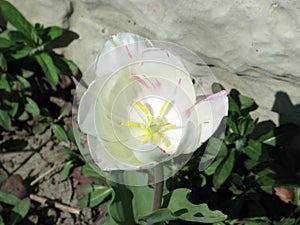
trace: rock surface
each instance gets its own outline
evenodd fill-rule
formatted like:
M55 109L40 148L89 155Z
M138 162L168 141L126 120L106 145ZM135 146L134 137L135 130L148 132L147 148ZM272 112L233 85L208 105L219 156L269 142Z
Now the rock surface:
M214 0L210 1L200 0L181 1L177 0L155 0L151 1L131 0L126 1L120 0L50 0L28 0L24 1L10 0L32 23L39 22L48 25L60 25L76 32L81 36L64 51L65 55L74 60L84 72L91 63L107 38L114 33L125 31L136 33L152 39L171 41L186 47L198 54L207 64L212 65L211 69L222 84L228 88L234 87L244 94L253 97L260 107L257 115L262 119L278 119L277 113L284 114L292 114L292 118L298 119L300 111L300 97L299 93L300 75L300 2L296 0L264 0L260 1L252 0L247 1L239 0ZM286 102L289 102L290 107L286 107Z

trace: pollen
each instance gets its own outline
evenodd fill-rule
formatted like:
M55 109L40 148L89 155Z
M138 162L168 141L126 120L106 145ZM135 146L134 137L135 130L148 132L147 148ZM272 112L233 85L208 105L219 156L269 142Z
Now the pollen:
M146 119L144 123L140 123L133 121L122 122L118 125L128 127L137 128L141 134L139 136L144 144L151 143L159 146L163 143L168 148L171 144L170 138L168 136L165 132L171 129L175 129L179 127L176 124L168 122L167 116L169 112L172 107L172 103L166 99L161 106L159 111L155 117L153 110L146 107L152 107L148 105L144 105L141 101L135 101L136 106L144 113Z

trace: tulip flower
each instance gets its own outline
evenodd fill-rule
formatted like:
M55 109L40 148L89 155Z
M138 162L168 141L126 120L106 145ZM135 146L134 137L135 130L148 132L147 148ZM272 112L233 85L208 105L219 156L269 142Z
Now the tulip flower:
M92 69L94 77L80 100L78 112L78 123L82 132L86 134L91 157L96 165L103 171L136 171L148 169L167 162L175 163L178 157L191 154L208 139L217 129L223 117L227 115L228 107L227 92L223 91L210 95L203 93L198 96L189 73L181 59L166 49L157 47L150 41L140 36L129 33L119 33L111 37L105 44L101 52L98 56Z

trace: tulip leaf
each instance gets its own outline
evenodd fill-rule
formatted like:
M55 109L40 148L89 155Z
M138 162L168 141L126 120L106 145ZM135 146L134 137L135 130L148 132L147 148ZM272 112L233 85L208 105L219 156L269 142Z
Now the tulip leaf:
M51 84L56 85L58 84L59 78L57 70L55 65L50 55L46 52L41 52L43 53L36 54L34 57L41 67L48 80Z
M230 175L233 169L234 164L235 160L235 152L233 151L231 151L216 170L214 175L213 178L213 183L215 188L219 188L226 180Z
M51 127L55 136L59 139L63 141L68 141L68 139L67 135L65 131L62 127L61 125L56 124L52 124Z
M112 190L110 187L102 186L92 186L94 190L90 190L90 192L78 201L78 205L82 207L93 207L98 205L104 201L112 192Z
M168 208L163 208L149 214L140 217L140 221L144 221L148 223L155 223L179 219L184 221L206 223L213 223L223 221L228 217L219 211L214 211L210 210L206 204L200 204L196 205L192 203L188 200L188 196L191 191L188 189L180 188L173 191L169 201Z
M130 224L133 225L137 225L134 218L133 211L132 203L133 195L131 191L124 185L112 182L111 183L111 187L113 188L112 199L112 200L109 207L109 211L110 215L117 224L122 225L126 225Z
M12 210L10 215L9 222L10 225L14 225L18 223L23 219L24 219L28 212L30 207L30 200L31 199L27 198L18 202L18 203Z
M149 187L150 186L133 186L129 188L133 194L133 198L132 202L135 218L139 218L141 215L145 215L152 211L152 205L154 193L154 189Z

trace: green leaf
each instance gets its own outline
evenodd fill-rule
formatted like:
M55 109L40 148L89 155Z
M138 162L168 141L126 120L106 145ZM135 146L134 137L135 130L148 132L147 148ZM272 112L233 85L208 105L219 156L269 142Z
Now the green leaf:
M26 99L25 110L33 115L38 115L40 114L40 110L36 102L30 98L28 97L26 97Z
M212 88L213 93L215 93L219 92L223 90L225 90L225 89L221 84L217 83L213 83Z
M251 140L248 141L248 145L244 148L242 149L244 153L248 156L253 159L261 162L264 161L268 160L268 155L267 151L264 150L262 144L259 142L251 139Z
M22 85L22 89L24 90L25 88L25 90L30 88L31 86L31 85L28 80L23 77L18 75L16 75L16 77L20 82Z
M32 47L36 47L36 46L33 40L29 39L31 38L27 36L27 35L22 32L18 31L10 31L9 35L10 39L16 42L21 42L25 43L30 46Z
M124 185L112 182L110 182L112 189L113 187L112 200L109 207L109 211L110 215L117 224L122 225L129 225L127 224L133 225L137 225L134 218L132 204L132 200L133 196L130 190Z
M62 171L60 173L60 177L61 181L63 181L67 179L69 175L72 162L74 161L71 160L69 161L68 161L64 163L64 167Z
M168 208L175 215L180 219L186 221L195 222L208 223L212 223L222 221L226 219L228 217L219 211L214 211L210 210L206 204L202 204L196 205L191 203L188 199L188 195L191 191L188 189L181 188L179 189L175 189L172 193Z
M101 175L94 170L90 165L87 164L82 167L80 172L83 174L87 175L88 176L99 178L101 178Z
M275 146L282 145L287 143L295 137L299 132L299 128L297 125L293 124L285 124L275 128L263 135L259 138L256 140L258 141L268 145Z
M129 188L133 194L133 197L132 204L134 212L135 218L139 218L141 215L145 215L151 212L152 210L152 206L154 194L154 189L148 186L131 186L133 187L129 187Z
M71 111L72 107L72 103L68 102L66 102L63 106L60 111L60 116L59 114L58 120L59 120L65 116L69 115Z
M235 113L233 113L229 115L226 119L227 126L236 134L239 134L238 125L237 127L238 121L238 115Z
M4 17L16 28L30 38L31 38L33 33L35 33L33 27L27 20L13 5L6 1L2 1L4 0L0 1L0 9Z
M15 206L16 205L19 203L20 199L14 195L9 193L4 192L0 192L0 202L1 202L11 205Z
M3 219L1 215L0 216L0 225L5 225Z
M15 225L21 221L23 219L24 219L28 212L30 207L30 201L29 197L18 202L18 204L12 209L9 220L9 225Z
M12 57L17 60L20 59L21 59L28 56L31 52L33 50L32 48L28 46L24 46L24 47L18 50L11 54Z
M45 28L43 32L43 36L45 36L45 40L47 38L48 40L48 37L51 41L52 40L62 35L63 33L63 29L60 27L56 26L53 26Z
M252 118L250 116L248 117L240 117L238 120L238 127L239 133L240 135L245 137L246 136L250 134L251 134L254 129L254 125L255 126Z
M215 188L219 188L226 180L230 175L233 169L234 164L235 160L235 152L233 151L231 151L228 155L223 161L217 169L213 177L213 183Z
M11 129L11 118L9 116L8 112L0 109L0 127L1 125L4 129L9 130Z
M163 209L159 209L151 213L145 215L139 218L139 221L143 221L148 223L149 224L153 224L161 222L175 220L179 218L173 214L170 210L171 209L165 208L161 208Z
M46 52L41 52L43 53L36 54L34 57L41 67L48 80L51 84L56 85L58 84L59 78L57 70L50 55Z
M62 127L61 125L56 124L52 124L51 127L53 131L53 132L57 138L63 141L68 141L68 138L65 131Z
M11 92L11 88L9 83L5 75L4 74L0 74L0 89L4 89L6 91L10 93Z
M1 37L0 38L0 49L3 49L11 47L16 45L16 44L15 42L5 38Z
M243 95L239 95L238 97L241 104L241 109L243 109L241 110L246 109L254 105L255 103L253 99L249 97Z
M7 62L3 54L3 53L0 52L0 69L1 67L2 71L6 71L7 69Z
M100 204L101 203L112 193L112 189L110 187L102 186L94 186L95 190L92 191L86 195L78 201L78 205L82 207L94 207Z

